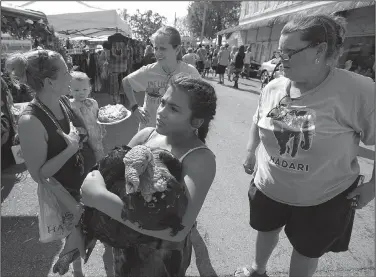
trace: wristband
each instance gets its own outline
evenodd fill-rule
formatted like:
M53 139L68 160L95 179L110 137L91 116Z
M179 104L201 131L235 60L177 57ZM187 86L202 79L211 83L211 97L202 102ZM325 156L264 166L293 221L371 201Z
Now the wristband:
M132 106L131 109L132 113L139 107L138 104L136 104Z

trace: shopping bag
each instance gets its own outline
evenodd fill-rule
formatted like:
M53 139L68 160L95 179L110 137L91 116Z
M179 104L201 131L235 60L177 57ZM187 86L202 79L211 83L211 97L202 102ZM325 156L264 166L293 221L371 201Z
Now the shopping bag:
M56 240L60 240L68 236L76 226L80 218L82 211L82 207L57 180L53 178L49 178L48 180L41 181L38 185L38 197L40 209L38 216L40 241L44 243L50 242Z

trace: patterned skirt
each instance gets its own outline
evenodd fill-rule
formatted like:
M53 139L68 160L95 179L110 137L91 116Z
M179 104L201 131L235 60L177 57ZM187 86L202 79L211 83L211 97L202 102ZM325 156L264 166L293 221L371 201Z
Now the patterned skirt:
M151 247L148 245L136 245L130 246L124 249L119 249L113 248L114 268L115 277L181 277L185 276L185 273L190 264L192 251L191 234L190 232L186 239L181 243L179 243L179 247L172 249L164 248L163 244L169 244L169 242L162 241L161 247Z

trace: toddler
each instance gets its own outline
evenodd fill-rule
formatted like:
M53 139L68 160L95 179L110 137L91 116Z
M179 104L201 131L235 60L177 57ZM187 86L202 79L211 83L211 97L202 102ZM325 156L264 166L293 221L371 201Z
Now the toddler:
M91 89L90 84L90 79L85 73L77 71L73 71L71 74L72 78L71 87L71 96L73 96L73 99L71 99L71 105L73 110L76 114L82 121L87 129L88 135L88 142L90 146L93 150L95 154L96 162L97 162L104 157L104 150L102 141L106 133L105 128L97 123L98 113L99 109L97 101L91 98L88 98Z

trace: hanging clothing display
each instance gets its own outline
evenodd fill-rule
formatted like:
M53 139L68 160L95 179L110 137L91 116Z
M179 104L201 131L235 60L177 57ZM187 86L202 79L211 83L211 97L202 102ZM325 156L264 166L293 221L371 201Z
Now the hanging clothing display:
M113 104L117 104L122 103L120 96L120 94L123 94L122 98L126 97L122 89L121 80L125 77L127 73L129 57L128 38L119 33L116 33L108 38L108 40L111 45L111 49L109 63L109 93L111 96Z
M100 91L101 89L100 71L99 56L100 55L97 51L96 53L90 53L88 69L87 75L91 80L92 92L94 92L95 93Z

